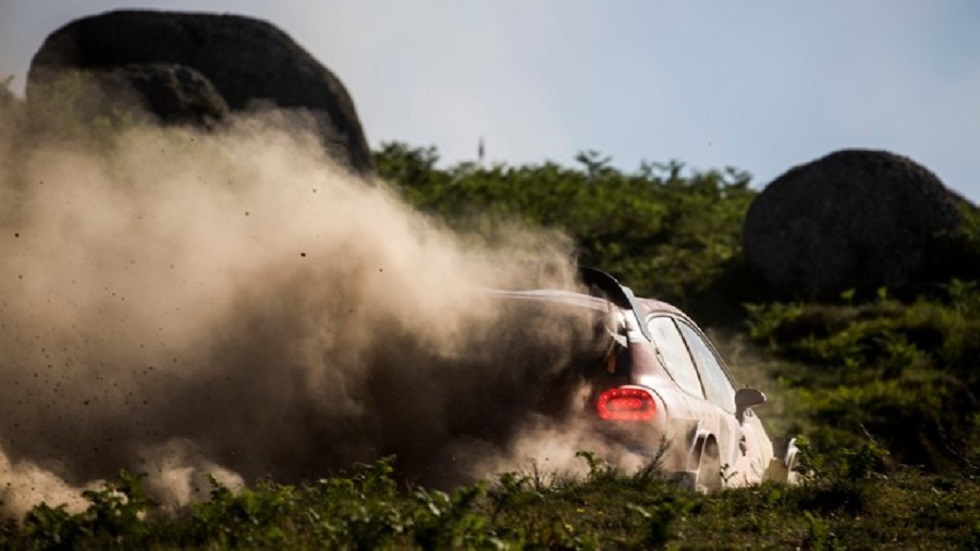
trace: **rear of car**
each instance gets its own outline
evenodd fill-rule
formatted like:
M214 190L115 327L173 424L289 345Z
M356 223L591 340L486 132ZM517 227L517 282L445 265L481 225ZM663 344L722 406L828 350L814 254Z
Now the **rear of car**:
M549 290L496 292L500 298L546 302L573 308L587 308L595 315L596 339L568 369L562 383L553 387L554 395L565 396L576 381L584 381L590 389L586 403L587 414L595 417L597 430L630 451L659 462L659 468L705 491L716 491L723 487L756 483L770 477L785 479L793 469L788 457L795 449L788 445L776 459L771 441L751 408L766 401L762 393L749 389L738 390L730 373L706 336L690 318L674 307L658 301L637 298L608 275L600 273L587 274L586 281L600 296Z

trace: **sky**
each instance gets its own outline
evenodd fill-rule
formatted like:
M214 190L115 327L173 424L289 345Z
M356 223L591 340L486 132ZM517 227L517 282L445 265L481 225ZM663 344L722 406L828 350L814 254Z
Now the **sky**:
M944 183L975 202L980 202L980 2L969 0L829 0L824 2L661 0L378 0L360 1L240 0L210 1L172 0L0 0L0 79L13 74L13 89L21 93L30 59L50 32L78 17L120 8L145 8L234 13L261 18L277 25L342 79L352 96L371 146L394 140L438 149L445 164L476 159L479 140L483 137L488 161L515 164L554 162L571 166L577 153L591 149L611 157L613 166L632 172L644 161L680 161L694 169L734 167L748 171L759 189L789 168L846 147L883 149L907 156L931 169Z

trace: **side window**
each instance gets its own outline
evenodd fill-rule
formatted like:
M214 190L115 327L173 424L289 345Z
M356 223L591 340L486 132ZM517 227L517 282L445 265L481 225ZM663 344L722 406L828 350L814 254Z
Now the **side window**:
M656 317L649 321L648 327L658 351L658 356L665 364L665 368L678 385L686 392L702 399L704 396L695 367L682 338L672 319L667 317Z
M714 403L726 410L733 413L735 409L734 399L735 391L731 381L709 345L705 343L701 335L685 323L682 322L678 324L698 368L707 398Z

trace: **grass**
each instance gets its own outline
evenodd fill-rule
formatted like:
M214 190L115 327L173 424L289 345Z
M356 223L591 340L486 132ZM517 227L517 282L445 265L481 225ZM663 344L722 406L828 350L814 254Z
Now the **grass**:
M412 486L401 487L392 479L392 460L357 466L350 474L291 486L267 481L235 494L215 482L210 499L180 511L163 511L144 497L138 477L126 476L87 496L91 504L88 510L71 516L62 509L39 505L21 523L9 522L0 531L0 547L11 549L203 548L470 549L511 549L534 548L577 549L723 548L882 549L979 549L980 541L980 479L975 476L937 476L910 469L884 473L880 449L872 441L852 453L833 456L807 456L808 475L799 487L771 483L705 496L680 487L650 471L624 474L595 461L588 477L548 476L534 469L521 473L512 472L447 493Z

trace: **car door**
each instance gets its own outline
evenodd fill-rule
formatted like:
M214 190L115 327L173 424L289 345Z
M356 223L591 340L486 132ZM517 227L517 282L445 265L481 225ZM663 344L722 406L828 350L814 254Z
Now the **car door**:
M760 479L765 467L760 450L758 432L755 427L759 420L749 412L741 423L735 416L735 385L714 349L700 331L684 320L678 320L677 324L690 352L700 376L705 393L705 397L723 411L728 434L724 436L718 435L720 445L723 438L728 442L731 452L729 456L729 476L733 477L732 483L741 484Z
M684 435L691 450L697 445L700 438L712 434L718 446L721 464L729 464L736 459L738 435L731 432L738 427L732 427L729 418L733 419L732 415L718 407L706 397L701 378L693 359L673 316L664 314L651 316L646 322L657 353L657 357L675 383L677 388L674 408L671 421L676 436Z

